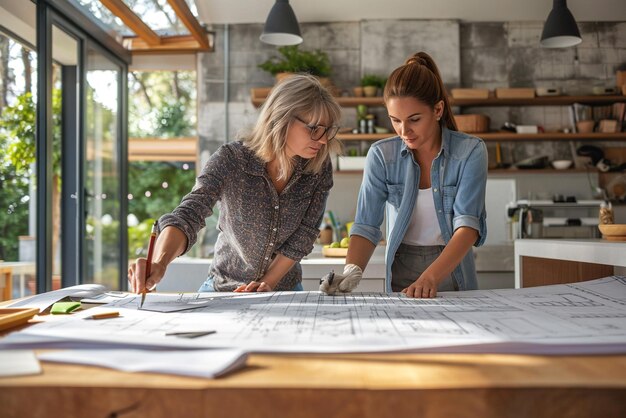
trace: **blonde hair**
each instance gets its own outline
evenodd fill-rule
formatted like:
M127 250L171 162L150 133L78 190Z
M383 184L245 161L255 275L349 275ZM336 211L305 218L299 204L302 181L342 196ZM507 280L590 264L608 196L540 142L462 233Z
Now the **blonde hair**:
M391 98L396 97L413 97L433 108L436 103L443 100L444 108L440 123L451 130L458 130L452 113L449 99L437 66L431 56L424 52L417 52L406 60L405 64L395 69L389 77L386 83L383 94L385 103Z
M243 141L262 161L267 162L277 159L280 166L279 179L288 179L294 171L296 160L287 156L286 145L287 133L290 125L297 117L315 124L323 122L326 126L339 125L341 114L340 107L330 93L320 83L317 78L307 74L294 74L281 81L273 88L262 107L257 121L251 132ZM340 153L342 149L341 143L335 138L322 147L315 157L308 160L305 166L305 172L314 173L319 173L331 152Z

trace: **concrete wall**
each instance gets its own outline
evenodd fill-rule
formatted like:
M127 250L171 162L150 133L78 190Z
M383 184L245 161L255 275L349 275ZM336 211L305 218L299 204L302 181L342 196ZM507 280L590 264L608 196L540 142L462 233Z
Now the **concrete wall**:
M302 24L303 49L322 49L329 54L333 70L332 80L346 95L359 83L362 73L376 73L386 75L414 52L424 49L434 57L448 87L524 87L557 86L570 94L586 93L592 86L612 86L615 82L615 70L626 62L626 22L579 23L584 43L575 48L545 49L539 47L542 22L501 22L467 23L449 20L372 20L357 22ZM239 24L213 27L216 32L216 49L214 53L200 55L198 62L199 90L198 130L200 135L201 163L224 141L235 139L238 132L255 121L257 112L250 102L250 88L274 85L270 75L257 68L258 64L276 54L276 48L262 43L258 39L263 24ZM504 121L541 125L550 131L569 126L568 107L495 107L462 109L463 113L483 113L491 116L491 129L498 129ZM513 163L529 156L546 154L555 159L571 159L571 147L568 142L546 142L542 143L503 144L503 158ZM338 174L328 205L344 220L352 219L361 176ZM564 175L551 175L531 184L520 176L518 196L525 197L529 195L546 196L562 192ZM591 191L586 174L580 173L567 180L568 188L578 188L580 198L591 198ZM355 126L355 109L344 109L343 126ZM387 120L384 108L374 110L382 126ZM228 103L224 103L224 82L229 86ZM598 146L622 146L626 144L612 142ZM590 181L598 181L595 175Z

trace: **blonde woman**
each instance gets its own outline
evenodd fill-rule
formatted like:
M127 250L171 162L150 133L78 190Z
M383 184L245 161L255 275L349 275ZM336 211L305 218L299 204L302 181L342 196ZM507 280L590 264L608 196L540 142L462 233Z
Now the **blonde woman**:
M154 287L162 278L169 263L189 250L196 241L199 230L205 226L205 218L211 215L215 204L221 202L218 227L220 231L215 246L215 253L207 279L198 291L224 291L257 292L279 290L302 290L302 274L299 261L310 252L317 237L327 198L333 183L330 153L339 150L340 146L335 138L339 128L340 108L334 99L315 77L307 75L293 75L275 86L261 109L258 120L251 133L243 141L229 143L220 147L211 157L196 180L196 184L172 213L162 216L158 223L160 233L156 242L150 276L145 280L146 259L140 257L129 269L128 276L132 291L138 293Z

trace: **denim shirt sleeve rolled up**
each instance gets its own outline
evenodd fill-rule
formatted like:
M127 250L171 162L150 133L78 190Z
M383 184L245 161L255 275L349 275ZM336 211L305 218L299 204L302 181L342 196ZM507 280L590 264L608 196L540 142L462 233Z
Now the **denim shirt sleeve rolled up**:
M290 290L303 279L299 260L312 251L314 242L318 235L328 195L333 184L331 163L328 159L319 174L309 173L304 170L307 160L297 158L295 170L283 191L279 195L268 175L263 162L241 142L233 142L219 148L209 159L198 178L191 192L184 197L176 209L160 218L159 229L174 225L188 237L186 253L196 241L199 230L205 226L205 218L211 215L215 204L219 202L218 236L214 249L214 256L208 275L214 278L214 285L217 291L231 291L240 285L262 278L275 257L279 253L295 261L295 265L278 283L274 290Z
M359 193L355 220L350 235L359 235L377 245L382 236L381 225L386 216L387 247L386 252L386 290L391 292L391 267L396 251L405 235L416 200L419 187L420 169L411 152L398 136L379 141L372 145L367 155L362 185ZM431 181L436 217L432 222L438 222L445 244L449 242L454 232L461 227L475 228L479 236L474 245L479 246L485 242L487 232L486 224L485 198L487 174L487 149L482 139L442 127L442 147L431 168ZM451 274L461 290L477 289L477 282L473 254L470 250Z

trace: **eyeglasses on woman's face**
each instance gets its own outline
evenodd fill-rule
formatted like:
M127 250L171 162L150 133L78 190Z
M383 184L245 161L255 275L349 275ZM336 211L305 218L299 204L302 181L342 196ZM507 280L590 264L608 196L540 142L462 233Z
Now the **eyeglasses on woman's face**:
M310 131L310 138L314 141L319 141L325 134L328 142L335 138L340 128L339 126L331 126L327 127L322 125L315 125L309 124L303 120L296 116L295 118L300 122L304 124Z

